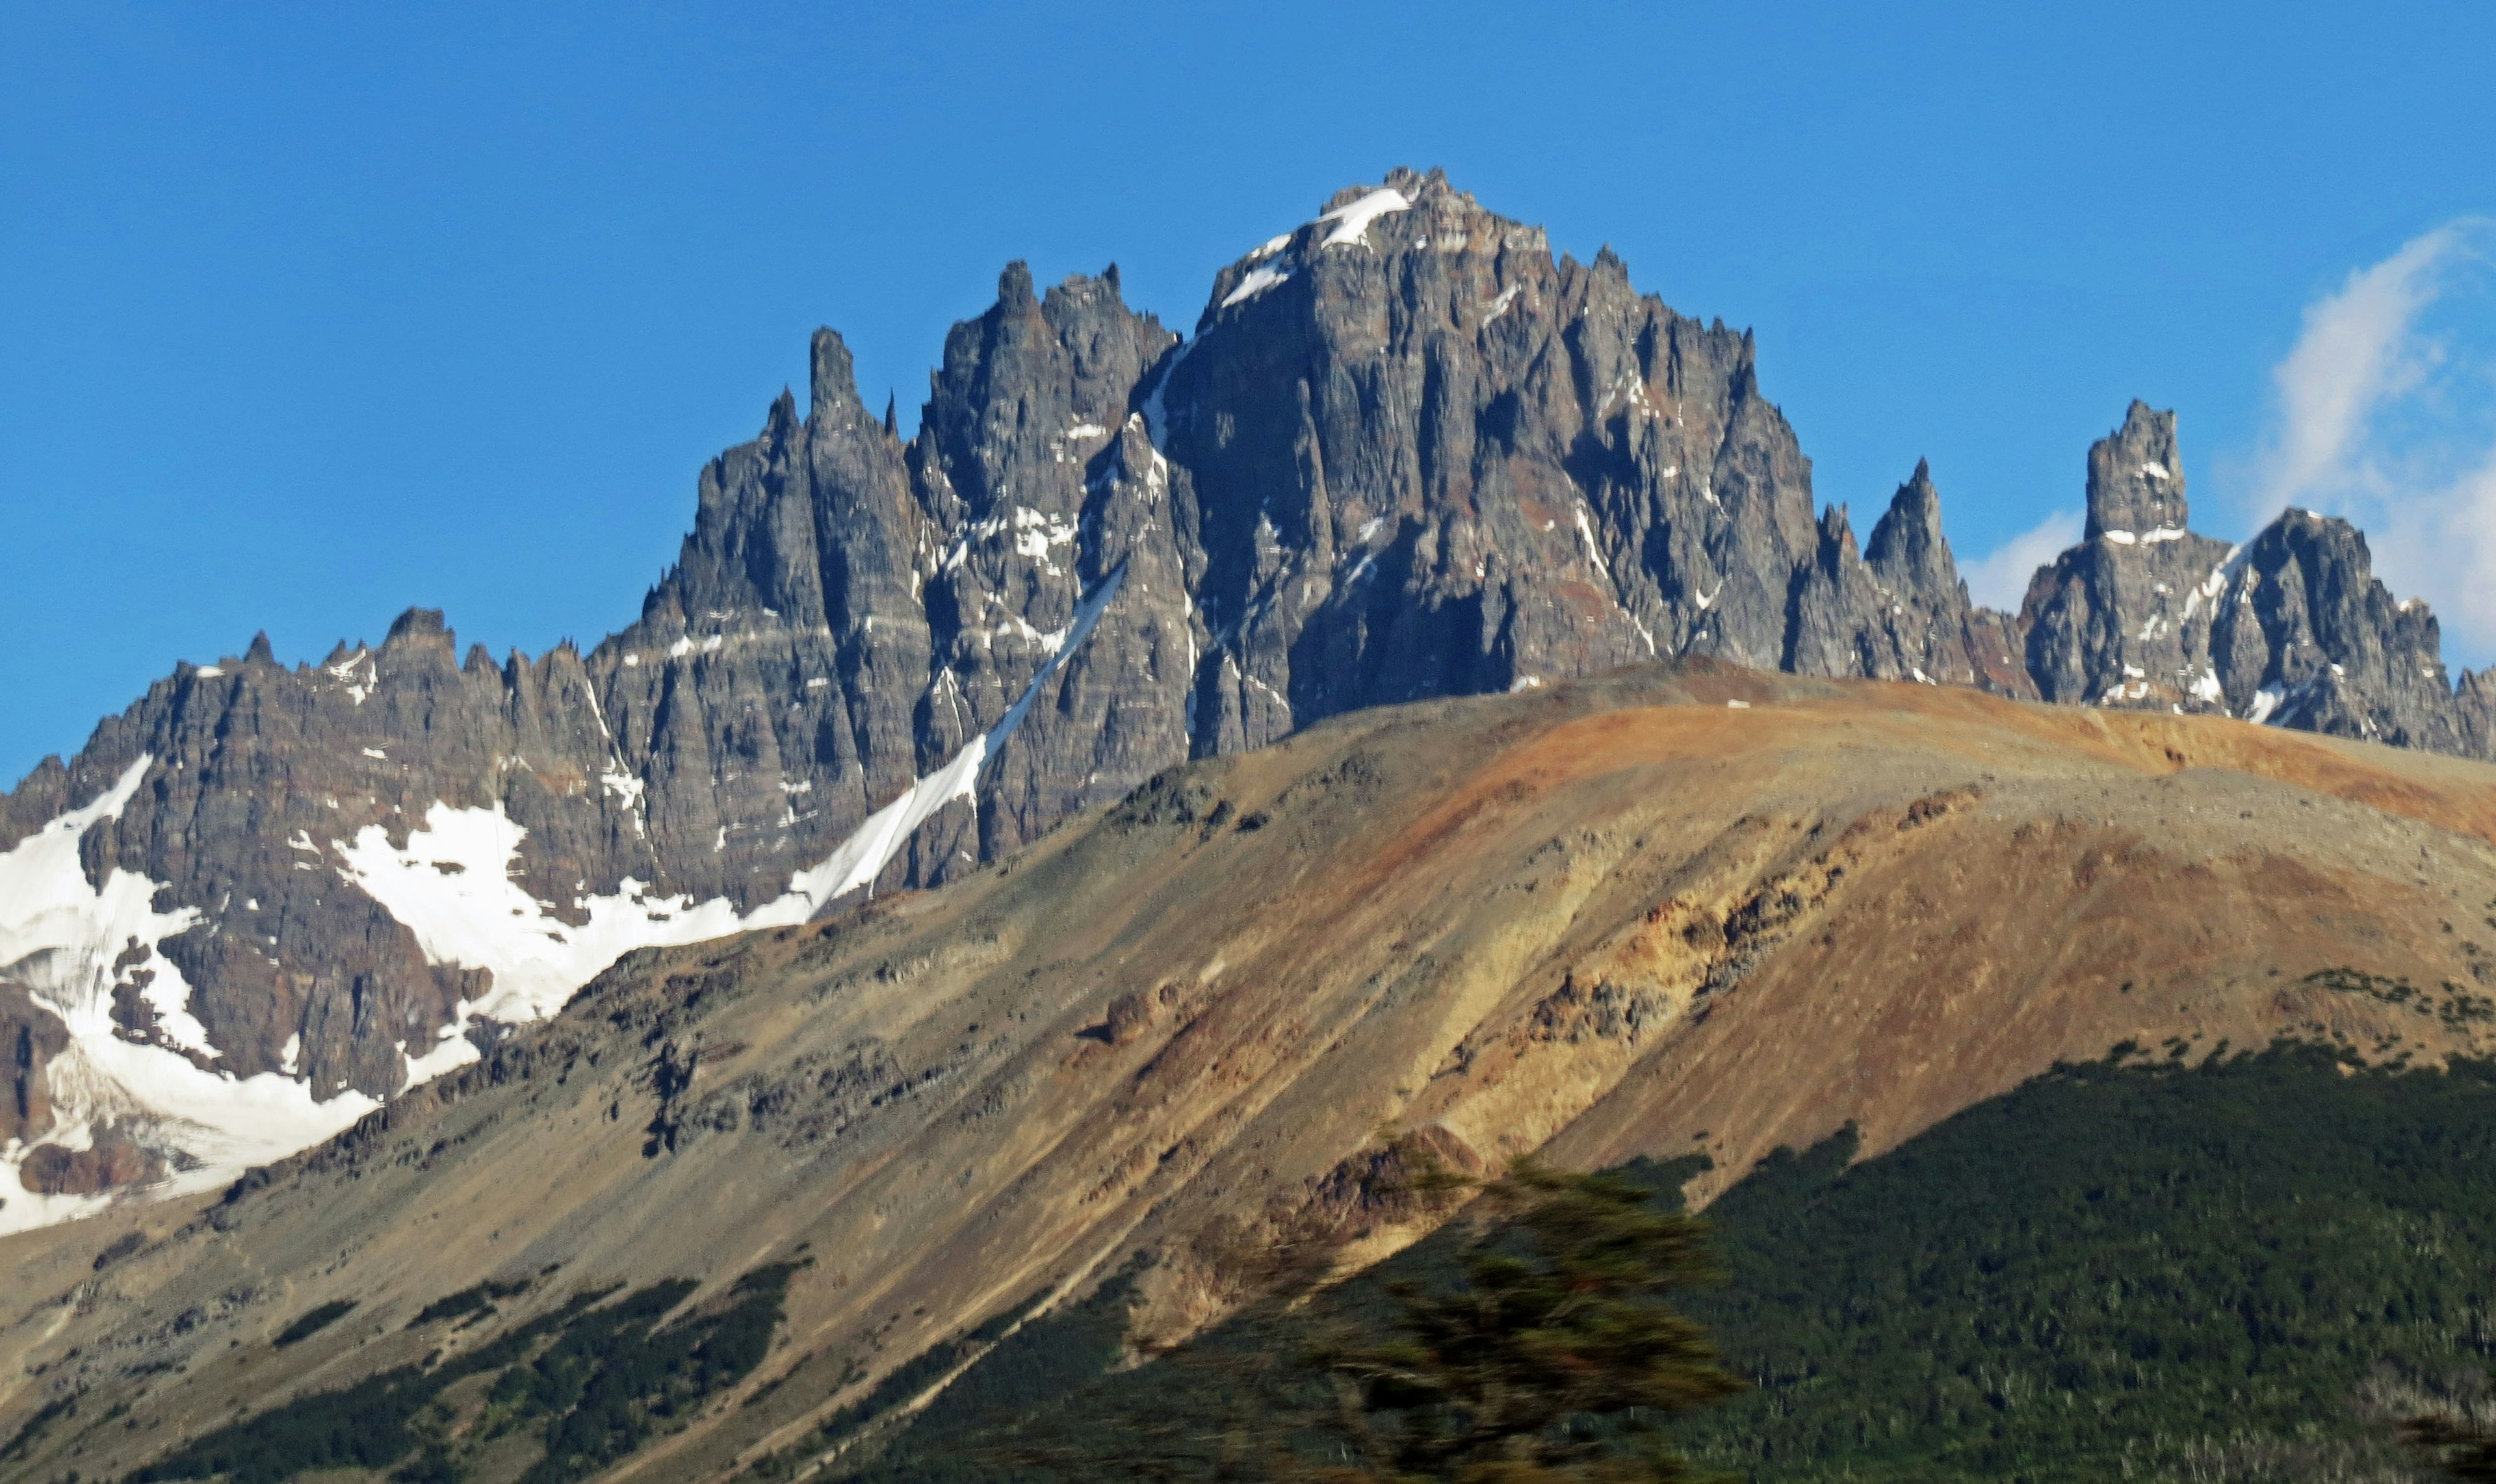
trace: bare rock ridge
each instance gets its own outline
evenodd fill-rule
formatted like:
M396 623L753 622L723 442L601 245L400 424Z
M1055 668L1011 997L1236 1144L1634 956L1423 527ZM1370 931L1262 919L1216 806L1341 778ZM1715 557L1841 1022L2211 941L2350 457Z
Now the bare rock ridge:
M2193 533L2173 415L2134 402L2122 426L2089 451L2086 539L2037 573L2019 616L2029 672L2045 700L2208 713L2469 757L2494 757L2488 680L2465 672L2457 689L2446 676L2436 619L2420 601L2397 602L2373 573L2364 536L2345 520L2289 509L2240 547Z
M65 763L47 758L0 807L0 1232L86 1213L131 1182L197 1189L326 1137L409 1087L482 1056L509 1025L542 1018L621 953L799 921L854 892L938 883L1003 855L1177 762L1262 747L1324 718L1386 702L1518 690L1680 655L1794 672L1974 686L2016 697L2214 713L2471 756L2496 756L2496 684L2444 677L2433 616L2386 593L2352 527L2293 511L2238 550L2191 533L2172 416L2139 407L2089 455L2089 538L2041 572L2017 617L1974 607L1954 569L1930 471L1919 465L1859 545L1845 507L1819 510L1795 434L1763 391L1753 339L1638 294L1609 249L1581 264L1432 174L1397 170L1223 268L1188 339L1124 303L1115 267L1043 290L1012 263L988 311L951 331L913 439L861 402L841 338L817 332L806 397L774 401L759 435L702 469L693 530L635 623L585 653L462 657L442 613L411 610L377 647L342 644L318 665L281 666L263 638L239 658L176 668Z

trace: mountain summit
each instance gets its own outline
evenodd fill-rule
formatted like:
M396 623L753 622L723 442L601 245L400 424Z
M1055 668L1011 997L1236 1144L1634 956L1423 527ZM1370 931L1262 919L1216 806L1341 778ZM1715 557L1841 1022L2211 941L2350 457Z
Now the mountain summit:
M378 647L342 644L318 665L281 666L267 649L175 672L0 801L0 1038L13 1096L0 1099L0 1231L88 1213L128 1188L203 1189L338 1131L409 1088L476 1060L629 951L802 922L854 894L940 883L1004 856L1179 762L1266 746L1326 717L1384 703L1515 690L1686 655L1813 675L1921 681L2082 704L2201 711L2471 756L2496 755L2496 694L2481 676L2447 685L2432 616L2373 581L2362 538L2345 524L2293 511L2238 550L2190 532L2174 417L2139 406L2090 454L2088 539L2040 573L2016 618L1971 606L1942 530L1939 491L1920 464L1859 547L1845 507L1820 510L1794 432L1763 392L1754 338L1640 294L1609 250L1581 264L1430 172L1353 188L1221 270L1188 338L1125 304L1115 269L1042 289L1012 263L988 311L950 331L914 439L863 405L840 336L817 332L806 397L775 400L758 436L702 470L693 532L635 623L587 653L463 657L442 613L411 610Z

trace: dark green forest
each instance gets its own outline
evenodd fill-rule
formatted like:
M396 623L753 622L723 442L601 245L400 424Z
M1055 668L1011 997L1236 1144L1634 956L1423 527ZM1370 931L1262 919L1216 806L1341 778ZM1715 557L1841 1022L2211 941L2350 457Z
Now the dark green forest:
M2355 1068L2322 1049L2287 1047L2189 1067L2173 1060L2066 1067L1860 1164L1851 1131L1806 1152L1781 1151L1709 1208L1723 1284L1684 1299L1750 1391L1667 1425L1677 1446L1703 1467L1753 1480L2046 1481L2321 1476L2298 1462L2390 1450L2383 1421L2360 1415L2359 1391L2395 1382L2435 1385L2486 1365L2496 1268L2496 1067L2465 1064L2449 1072ZM1172 1355L1115 1372L1125 1296L1115 1283L1089 1305L1026 1325L884 1447L853 1449L851 1476L893 1484L1009 1478L1254 1476L1263 1458L1326 1462L1327 1403L1304 1357L1380 1323L1389 1283L1446 1283L1456 1245L1445 1233L1290 1314L1254 1313ZM1670 1205L1692 1166L1632 1166Z
M327 1469L389 1470L396 1484L458 1484L478 1448L517 1432L533 1434L543 1448L520 1484L570 1484L626 1456L675 1417L747 1376L764 1358L781 1314L792 1266L776 1263L738 1279L722 1305L665 1320L698 1286L690 1280L669 1280L618 1298L615 1288L579 1292L562 1306L474 1349L377 1374L348 1387L306 1395L206 1435L131 1474L125 1484L217 1477L237 1484L272 1484ZM428 1307L411 1328L482 1313L493 1298L515 1296L529 1284L482 1284ZM473 1377L488 1377L477 1416L447 1403L445 1394ZM353 1305L329 1305L289 1327L307 1336L341 1316Z
M1851 1137L1767 1162L1710 1210L1731 1282L1693 1306L1756 1391L1684 1428L1699 1458L1755 1478L2069 1480L2203 1472L2231 1452L2360 1436L2354 1393L2379 1368L2429 1379L2485 1363L2496 1286L2496 1070L2468 1065L2448 1073L2351 1069L2319 1050L2286 1049L2200 1067L2067 1067L1849 1171Z

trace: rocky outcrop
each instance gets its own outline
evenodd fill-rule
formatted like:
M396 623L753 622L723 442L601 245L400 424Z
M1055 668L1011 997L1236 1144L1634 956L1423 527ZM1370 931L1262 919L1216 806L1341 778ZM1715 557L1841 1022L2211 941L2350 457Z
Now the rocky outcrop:
M0 987L16 1152L0 1157L0 1228L73 1214L133 1162L99 1156L71 1171L43 1141L109 1116L132 1147L195 1184L318 1139L548 1012L622 952L802 920L853 893L935 884L1003 855L1179 761L1261 747L1328 715L1419 697L1510 691L1684 655L1811 674L1972 685L2014 696L2212 711L2484 757L2496 727L2484 677L2445 688L2432 617L2374 584L2356 532L2299 515L2232 551L2191 531L2173 417L2140 407L2090 454L2088 539L2040 575L2018 618L1972 606L1943 533L1938 490L1920 463L1859 547L1845 506L1821 510L1794 432L1763 391L1754 338L1638 294L1609 249L1581 264L1432 174L1394 171L1223 268L1188 339L1124 304L1116 267L1043 289L1012 263L988 311L952 330L912 439L862 402L840 336L816 333L806 398L777 398L757 436L702 471L693 529L635 623L585 653L463 657L442 613L411 610L377 647L342 644L318 665L281 666L266 646L175 673L0 801Z
M1941 529L1939 498L1926 463L1919 462L1913 478L1896 491L1888 510L1873 529L1867 552L1858 558L1845 507L1833 507L1822 514L1817 560L1798 575L1782 667L1794 672L1978 686L2001 694L2034 697L2035 692L2023 668L2011 662L2005 616L1973 606Z
M1198 511L1206 574L1200 595L1213 648L1199 674L1193 746L1200 755L1257 745L1342 709L1437 695L1513 689L1685 652L1824 674L2013 681L1969 658L1971 610L1943 538L1928 474L1902 489L1866 563L1837 514L1816 520L1809 467L1781 413L1762 395L1754 340L1638 294L1608 249L1588 265L1551 255L1541 231L1488 213L1439 176L1396 172L1383 186L1339 192L1319 218L1260 247L1220 273L1195 338L1173 355L1147 401Z
M68 1037L58 1016L36 1003L21 985L0 983L0 1145L40 1136L52 1128L52 1101L47 1071L50 1059L64 1049Z
M2209 665L2209 639L2230 545L2188 531L2186 482L2176 449L2175 417L2135 401L2121 429L2090 449L2089 460L2084 542L2065 552L2034 580L2021 615L2029 671L2046 700L2210 710L2220 706L2223 686Z
M2207 713L2465 756L2493 757L2487 681L2465 673L2458 689L2446 677L2437 621L2422 602L2398 602L2373 574L2365 537L2344 520L2290 509L2240 547L2192 533L2174 414L2134 402L2122 426L2090 449L2086 539L2038 573L2021 613L2029 670L2046 700Z

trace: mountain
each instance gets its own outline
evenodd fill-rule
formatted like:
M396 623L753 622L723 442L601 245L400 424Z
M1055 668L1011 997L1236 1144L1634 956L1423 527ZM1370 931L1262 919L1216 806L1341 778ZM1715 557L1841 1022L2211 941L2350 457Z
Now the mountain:
M2398 603L2374 576L2364 537L2344 520L2290 509L2239 547L2189 531L2186 481L2177 450L2175 417L2134 402L2122 426L2089 451L2085 540L2036 574L2019 618L2038 693L2049 700L2203 712L2464 756L2488 757L2496 721L2489 679L2465 672L2457 690L2446 676L2437 622L2421 602Z
M1532 688L1686 656L1809 675L1914 680L2066 701L2216 712L2470 756L2496 756L2496 686L2470 674L2447 690L2431 614L2389 600L2346 526L2288 516L2237 554L2188 533L2172 417L2140 410L2090 457L2091 539L2046 571L2016 618L1971 605L1921 464L1858 544L1845 507L1819 510L1795 434L1763 392L1753 339L1636 293L1618 258L1554 259L1541 231L1488 213L1439 175L1397 170L1223 268L1189 337L1126 305L1115 268L1045 289L1011 264L991 309L951 331L913 439L862 403L840 337L817 332L806 398L774 401L758 436L702 470L693 532L635 623L584 653L463 657L442 613L413 609L376 646L341 644L318 665L280 665L264 638L213 665L181 665L64 762L48 758L0 805L0 1232L96 1212L127 1190L202 1190L332 1135L409 1089L482 1058L628 951L806 922L852 895L942 884L1007 856L1179 762L1242 754L1363 706Z
M1851 1123L1874 1157L1972 1104L2126 1041L2198 1059L2293 1035L2368 1061L2429 1064L2496 1047L2496 772L2483 764L2201 717L2049 707L1946 687L1778 676L1700 658L1520 693L1362 709L1301 728L1270 747L1184 763L947 888L840 906L823 920L629 954L558 1013L371 1114L346 1136L209 1193L117 1206L0 1244L14 1281L0 1310L0 1477L109 1477L244 1451L264 1468L356 1460L379 1472L438 1448L436 1477L518 1478L559 1444L550 1477L719 1478L771 1457L802 1464L846 1445L868 1397L911 1398L1024 1324L1118 1285L1120 1335L1142 1352L1231 1313L1277 1238L1356 1267L1420 1234L1393 1183L1417 1151L1470 1168L1539 1149L1576 1166L1708 1154L1703 1202L1780 1146L1810 1147Z

